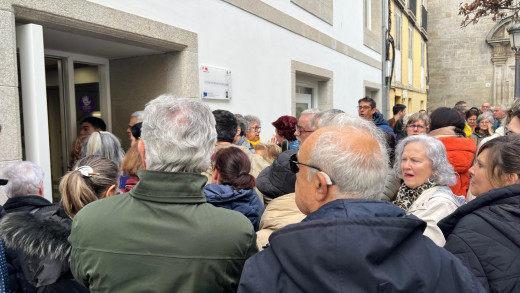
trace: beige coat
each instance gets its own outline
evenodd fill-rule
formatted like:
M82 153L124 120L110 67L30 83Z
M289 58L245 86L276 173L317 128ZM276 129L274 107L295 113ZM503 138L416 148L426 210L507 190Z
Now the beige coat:
M251 169L250 174L257 178L261 171L271 164L266 161L259 155L251 153L251 152L247 147L238 145L230 144L224 144L222 145L217 145L215 151L216 152L223 148L231 147L235 147L240 149L247 154L249 159L251 163ZM201 174L205 175L208 179L207 185L208 184L212 183L212 178L213 170L211 164L206 171ZM259 196L263 204L264 202L264 196L255 186L255 190Z
M457 208L465 203L465 196L456 196L447 186L435 186L423 192L410 207L407 211L407 214L412 214L416 216L427 223L427 226L423 234L428 237L438 245L442 247L445 243L445 239L441 230L437 225L437 222L455 211Z
M262 250L264 246L268 243L269 236L275 231L288 225L301 222L306 216L306 215L300 212L295 202L295 194L291 193L279 197L272 200L266 208L261 219L259 228L261 229L257 233L257 243L259 250Z

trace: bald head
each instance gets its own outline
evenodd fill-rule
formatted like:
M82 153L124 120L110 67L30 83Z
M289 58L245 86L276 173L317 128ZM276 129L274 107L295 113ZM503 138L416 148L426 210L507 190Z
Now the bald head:
M298 161L313 167L303 167L297 175L296 190L297 204L301 211L307 214L316 210L322 205L330 201L340 198L357 198L380 199L388 168L388 157L386 153L386 149L379 139L379 135L373 135L377 129L367 128L352 125L348 126L337 126L326 126L317 130L304 142L298 154ZM319 170L329 176L334 184L327 187L326 193L321 200L314 200L318 197L312 195L323 189L324 183L320 179L322 175ZM362 120L360 117L355 120Z

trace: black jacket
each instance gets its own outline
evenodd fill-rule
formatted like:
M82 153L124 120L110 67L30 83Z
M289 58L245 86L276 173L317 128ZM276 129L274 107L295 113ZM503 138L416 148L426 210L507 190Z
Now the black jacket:
M271 166L269 166L262 170L256 179L256 186L261 193L273 199L295 191L296 174L291 171L290 167L289 158L298 152L297 150L289 150L279 154Z
M460 207L454 213L440 221L438 224L447 239L445 248L454 254L468 267L489 292L520 292L520 184L509 186L492 190L479 196L467 204Z
M39 196L22 196L9 199L4 206L7 213L0 222L0 233L5 243L9 274L9 292L89 292L75 281L71 273L68 259L70 252L70 245L67 240L70 233L72 221L63 210Z
M252 257L246 262L240 281L239 292L371 292L485 292L477 280L461 263L458 259L442 248L438 247L428 238L422 235L426 223L413 216L407 216L402 209L388 202L356 199L340 199L327 203L300 223L287 226L273 233L269 240L270 246Z

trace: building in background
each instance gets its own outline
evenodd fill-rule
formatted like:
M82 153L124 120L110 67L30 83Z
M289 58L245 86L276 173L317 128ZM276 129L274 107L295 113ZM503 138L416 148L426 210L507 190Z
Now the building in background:
M428 12L426 5L425 0L392 0L390 8L391 34L394 41L395 53L393 56L393 74L389 97L390 110L396 104L403 104L407 106L407 113L413 113L426 108L428 104L428 71L427 52L428 34L427 30Z
M515 53L511 50L509 35L506 30L511 24L511 17L494 22L489 18L484 17L476 24L470 24L466 27L460 27L463 17L458 15L460 1L442 0L428 0L429 15L428 24L430 37L429 42L429 105L431 109L443 106L453 107L456 102L462 100L466 101L468 106L479 106L485 101L493 105L510 104L514 101L514 95Z
M317 107L324 109L335 107L355 115L358 98L368 95L381 102L381 66L380 0L371 0L367 10L363 1L305 0L275 0L253 1L225 0L170 1L82 0L61 1L57 0L35 1L7 0L0 3L0 24L2 36L0 43L0 90L2 94L0 113L3 146L0 150L0 169L10 162L25 159L38 163L46 173L45 191L47 198L54 192L56 198L59 179L67 169L71 144L78 134L81 120L90 115L103 118L107 123L107 128L120 138L124 146L128 146L126 129L130 113L143 109L147 102L162 93L201 98L213 109L225 109L235 113L258 115L263 123L261 138L265 141L275 132L270 123L282 115L298 115L304 108Z

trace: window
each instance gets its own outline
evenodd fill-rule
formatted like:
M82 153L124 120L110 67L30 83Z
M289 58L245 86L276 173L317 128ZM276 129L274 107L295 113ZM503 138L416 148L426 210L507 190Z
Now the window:
M371 0L364 0L364 16L365 16L364 20L364 24L367 29L371 30L372 25L371 24L372 20L371 11Z
M413 59L413 30L412 28L408 28L408 36L409 40L408 45L408 57L409 59Z
M402 28L402 24L401 13L400 12L396 10L395 17L395 46L396 50L401 51L401 40Z

